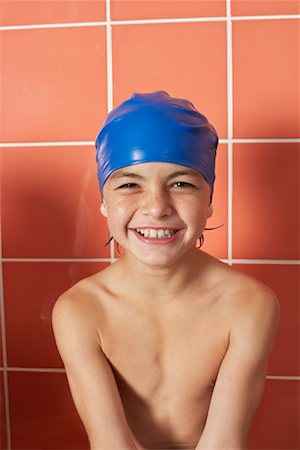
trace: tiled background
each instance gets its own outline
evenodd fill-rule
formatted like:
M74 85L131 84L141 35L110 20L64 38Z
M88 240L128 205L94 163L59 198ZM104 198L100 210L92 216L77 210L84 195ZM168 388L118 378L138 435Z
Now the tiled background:
M221 140L218 153L213 217L208 222L209 227L225 224L220 229L206 232L204 250L263 281L275 291L281 303L282 319L269 368L265 394L251 429L250 449L299 449L300 385L299 349L299 282L300 276L299 207L299 1L156 0L58 1L12 1L1 3L1 118L0 122L2 255L0 376L1 408L1 449L87 449L87 440L69 394L61 361L56 350L50 324L51 310L56 299L64 290L81 278L102 269L115 258L114 247L103 247L109 235L100 213L93 141L107 112L132 93L162 89L174 96L189 98L210 120L218 130Z

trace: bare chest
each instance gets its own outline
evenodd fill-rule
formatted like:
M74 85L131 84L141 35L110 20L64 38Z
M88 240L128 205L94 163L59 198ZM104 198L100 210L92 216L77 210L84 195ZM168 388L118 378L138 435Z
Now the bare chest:
M114 373L129 425L135 437L138 448L194 448L204 426L215 381L228 344L227 326L221 313L217 308L200 308L196 304L185 307L160 307L156 309L132 308L123 305L105 313L105 322L101 327L101 337L102 347Z
M161 308L154 311L139 309L121 308L106 316L105 326L101 330L101 337L103 350L110 363L121 391L125 395L134 395L152 402L176 398L180 401L197 401L210 390L215 380L227 347L227 329L220 314L213 308L206 309L194 307L186 308Z

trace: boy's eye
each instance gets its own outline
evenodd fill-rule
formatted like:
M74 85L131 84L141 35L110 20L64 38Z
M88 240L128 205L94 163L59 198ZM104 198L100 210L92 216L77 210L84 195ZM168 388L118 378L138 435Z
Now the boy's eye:
M189 187L194 187L194 185L190 183L181 181L177 181L179 182L175 182L173 185L173 186L178 187L188 188Z
M122 185L117 188L117 189L132 188L137 187L137 184L135 183L126 183Z

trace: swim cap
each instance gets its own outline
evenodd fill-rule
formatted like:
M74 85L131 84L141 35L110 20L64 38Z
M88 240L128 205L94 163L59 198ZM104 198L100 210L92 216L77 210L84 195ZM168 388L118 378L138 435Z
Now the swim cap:
M96 160L98 164L98 177L101 193L108 178L113 172L124 167L147 162L164 162L177 164L195 169L201 173L211 188L211 198L212 198L215 175L214 171L216 151L218 144L218 137L215 129L208 121L194 106L190 101L169 96L168 92L160 91L149 93L133 93L130 99L125 101L109 113L96 139Z

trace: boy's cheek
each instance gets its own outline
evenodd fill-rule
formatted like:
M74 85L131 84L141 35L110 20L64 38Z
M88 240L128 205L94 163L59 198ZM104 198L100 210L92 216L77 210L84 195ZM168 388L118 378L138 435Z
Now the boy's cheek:
M127 202L109 202L111 203L107 204L106 211L106 216L108 220L108 222L112 224L114 226L120 226L120 225L125 223L125 224L129 221L132 214L132 213L129 212L131 211L130 206ZM131 207L132 207L132 203L131 202Z

